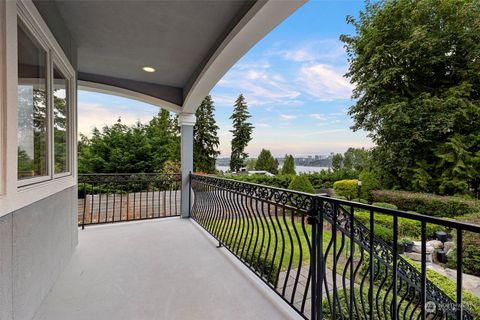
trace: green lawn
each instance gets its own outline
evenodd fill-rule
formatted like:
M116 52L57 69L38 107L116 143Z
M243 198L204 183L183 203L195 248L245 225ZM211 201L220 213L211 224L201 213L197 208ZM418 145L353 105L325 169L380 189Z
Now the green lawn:
M279 216L277 221L275 216L267 218L245 218L211 219L201 221L204 227L219 238L223 244L248 263L256 270L262 274L268 276L277 272L295 268L308 266L310 262L311 226L302 222L299 217L285 216L285 218ZM349 254L350 240L344 236L343 243L343 249L338 261L338 273L341 273ZM325 252L332 238L332 231L323 229L323 248ZM326 260L327 267L333 268L333 245ZM337 253L342 246L342 235L337 232ZM359 250L357 245L355 251L355 257L359 256ZM272 277L270 281L276 281Z

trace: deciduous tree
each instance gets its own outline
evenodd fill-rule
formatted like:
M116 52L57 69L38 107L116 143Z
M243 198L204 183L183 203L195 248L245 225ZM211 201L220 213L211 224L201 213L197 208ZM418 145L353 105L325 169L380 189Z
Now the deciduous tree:
M368 3L358 19L347 19L356 29L356 35L342 35L341 39L345 44L349 56L350 66L347 75L355 86L352 97L356 101L349 111L354 120L353 130L365 129L376 145L373 155L391 187L436 192L444 194L479 192L480 149L480 6L477 0L425 0L421 1L401 0L384 0Z

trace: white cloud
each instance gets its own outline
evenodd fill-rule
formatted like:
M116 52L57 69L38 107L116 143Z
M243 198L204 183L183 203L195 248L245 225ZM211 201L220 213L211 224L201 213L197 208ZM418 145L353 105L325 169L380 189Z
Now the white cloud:
M318 100L327 101L341 99L350 99L351 94L353 87L343 76L344 71L336 69L331 66L324 64L312 64L310 65L304 65L300 70L296 82L302 86L302 91Z
M156 107L138 109L126 106L111 106L98 103L87 103L79 101L78 108L78 132L90 136L93 129L96 127L100 129L105 126L115 124L120 117L123 124L128 125L132 125L139 121L142 123L146 123L152 119L160 110Z
M281 105L298 105L303 103L297 99L301 93L279 73L270 71L271 64L263 62L258 64L251 63L247 64L241 63L233 67L222 79L217 85L219 88L235 90L235 96L239 93L243 93L249 105L256 106L272 104ZM228 98L231 102L233 96L233 95ZM218 95L213 94L216 100ZM219 100L219 103L228 102Z
M267 128L271 127L271 125L267 123L255 123L254 126L256 128Z
M324 114L320 114L317 113L313 114L309 114L308 117L318 120L322 120L323 121L327 120L327 118Z
M331 63L339 61L345 61L346 53L342 43L338 40L332 39L325 39L321 40L314 40L302 43L297 48L295 44L288 47L296 47L285 50L281 50L276 53L281 55L280 56L286 60L298 62L310 62L314 61L316 62L323 61Z
M296 119L297 117L296 115L282 114L280 114L281 121L282 120L288 120L286 121Z

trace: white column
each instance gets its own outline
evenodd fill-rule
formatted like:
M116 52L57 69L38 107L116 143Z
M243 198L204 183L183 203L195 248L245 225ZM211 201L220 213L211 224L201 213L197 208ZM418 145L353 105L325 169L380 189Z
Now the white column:
M190 218L190 198L191 194L190 192L189 175L193 170L193 127L195 123L196 119L195 115L192 113L181 113L179 117L179 123L181 127L181 170L182 176L181 199L181 218Z

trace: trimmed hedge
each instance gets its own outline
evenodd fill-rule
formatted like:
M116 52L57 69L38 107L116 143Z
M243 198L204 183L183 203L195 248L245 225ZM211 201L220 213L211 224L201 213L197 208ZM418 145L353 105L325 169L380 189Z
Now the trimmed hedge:
M396 210L399 208L396 205L388 203L379 202L375 202L371 204L374 206L380 207L388 209Z
M294 175L280 175L272 176L260 175L256 174L254 175L239 175L229 176L226 178L240 181L253 183L282 188L287 189L293 179Z
M476 200L470 200L458 197L446 196L441 196L425 193L419 193L404 191L382 190L370 190L370 196L373 202L384 202L396 205L400 210L409 211L414 211L423 214L432 216L453 218L453 217L465 215L477 212L480 212L480 201Z
M301 174L307 176L315 189L329 188L333 187L334 182L341 180L352 179L357 179L359 174L355 171L349 170L337 170L335 171L323 170L317 173Z
M427 267L427 278L453 300L456 301L456 283L445 276ZM474 319L480 319L480 298L472 294L471 292L464 289L463 292L463 302L468 310L472 315ZM407 257L403 257L404 259L419 271L421 271L421 264L412 260Z
M358 173L353 171L343 170L333 171L323 170L316 173L303 173L298 175L307 177L316 190L324 188L332 188L335 181L347 179L354 179L358 177ZM233 175L227 177L230 179L260 184L282 188L287 188L295 175L278 175L274 176L256 175Z
M333 188L337 196L341 196L350 199L356 198L358 195L358 180L356 179L353 179L349 180L343 180L337 181L333 184Z
M463 269L466 273L478 276L480 276L480 234L476 234L471 232L463 232ZM480 225L480 212L468 215L457 217L456 220L475 224ZM455 254L449 255L448 259L447 266L451 268L456 268L456 252L453 253ZM455 232L453 236L456 236Z
M393 241L393 217L385 214L375 213L374 217L375 227L375 234L383 240L387 242ZM407 237L417 239L421 239L421 222L400 217L398 220L398 238ZM369 228L370 214L368 211L359 211L355 213L355 217ZM427 223L426 225L427 237L434 238L435 231L445 231L444 227Z

